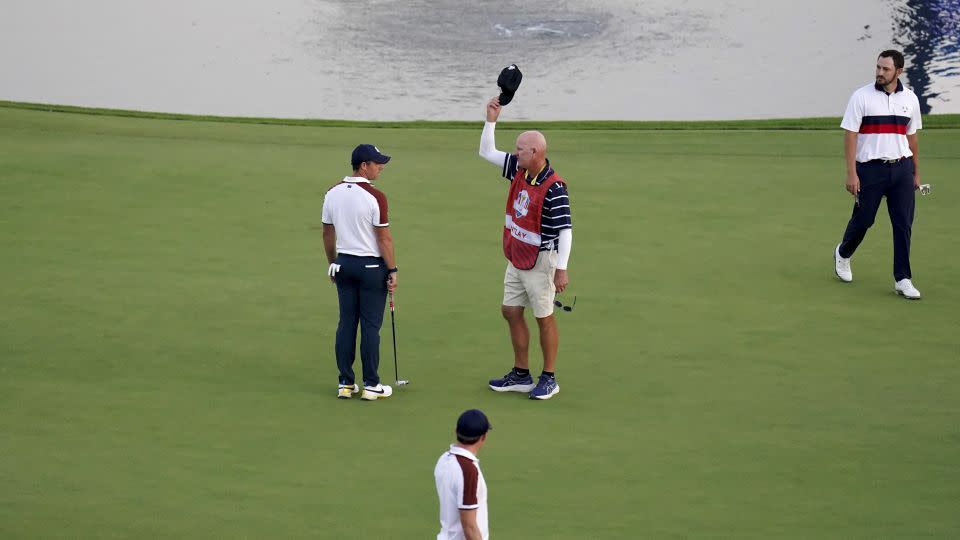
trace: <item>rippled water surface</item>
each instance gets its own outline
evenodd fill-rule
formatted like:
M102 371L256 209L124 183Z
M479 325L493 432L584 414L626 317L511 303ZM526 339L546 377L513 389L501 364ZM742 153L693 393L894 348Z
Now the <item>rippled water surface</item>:
M939 111L960 112L960 0L909 0L894 3L894 42L910 59L906 73L920 99L924 112Z
M871 81L877 52L890 47L903 49L907 56L906 83L916 89L928 113L960 113L960 0L811 0L804 2L733 0L547 0L466 2L450 0L274 0L270 2L102 0L5 0L0 13L0 99L203 114L393 120L482 118L483 102L497 92L495 77L504 64L517 63L524 72L523 85L504 116L517 119L722 119L840 115L852 90Z

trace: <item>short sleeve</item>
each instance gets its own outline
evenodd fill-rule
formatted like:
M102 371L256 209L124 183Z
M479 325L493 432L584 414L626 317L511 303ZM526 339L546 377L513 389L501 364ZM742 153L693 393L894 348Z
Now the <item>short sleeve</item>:
M374 227L385 227L389 226L388 209L387 199L385 194L366 182L356 184L373 197L374 199L370 209L371 222Z
M913 135L920 129L922 129L922 119L918 97L914 93L913 98L913 108L910 120L907 127L907 135Z
M328 208L327 202L327 198L325 196L322 208L322 213L321 220L323 224L332 225L333 223L332 217Z
M373 206L373 216L372 223L377 227L384 227L389 226L388 209L387 201L385 196L377 197L377 204Z
M454 479L453 484L459 509L464 510L475 509L479 507L478 487L479 483L479 472L475 464L470 460L462 456L458 455L456 457L463 475L459 475Z
M860 92L855 92L851 97L848 104L840 126L844 129L853 132L859 132L864 114L862 101Z
M518 156L515 154L507 154L504 160L504 164L502 173L504 178L512 181L517 170L518 164Z
M556 231L564 229L572 228L572 222L570 205L568 192L565 183L561 182L555 182L548 190L544 202L542 217L542 222L544 226Z

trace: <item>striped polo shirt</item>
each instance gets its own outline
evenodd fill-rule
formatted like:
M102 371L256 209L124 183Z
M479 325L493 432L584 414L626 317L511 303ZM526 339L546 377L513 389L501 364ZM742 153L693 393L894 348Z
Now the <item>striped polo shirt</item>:
M872 83L857 89L850 98L841 126L845 130L858 133L857 140L856 161L861 163L877 159L895 159L913 156L905 136L915 134L922 126L919 102L914 92L904 86L898 79L896 91L888 94L882 86Z
M540 251L558 250L557 240L562 229L572 229L571 213L568 193L564 182L560 181L553 184L546 192L541 219L541 242ZM512 181L518 169L518 159L516 154L507 154L504 159L502 174L507 180ZM546 165L539 173L535 179L524 178L528 184L535 185L542 182L553 173L548 159Z

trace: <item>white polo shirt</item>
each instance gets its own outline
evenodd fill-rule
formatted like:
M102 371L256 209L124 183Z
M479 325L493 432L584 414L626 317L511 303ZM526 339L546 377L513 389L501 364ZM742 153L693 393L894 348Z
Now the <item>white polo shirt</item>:
M856 155L856 161L861 163L877 159L895 159L913 156L907 141L906 135L912 135L922 128L922 123L919 102L915 93L898 81L897 88L893 93L888 94L874 83L866 85L856 90L850 99L840 127L846 130L858 133Z
M465 537L459 515L460 510L476 509L477 524L484 540L489 538L487 503L487 487L479 465L479 460L473 453L457 445L451 445L450 450L441 455L436 465L434 473L440 506L440 518L441 528L436 540L463 540Z
M389 227L386 195L378 190L365 178L347 176L341 182L330 188L325 195L322 210L322 223L333 225L336 231L336 249L338 254L378 257L382 256L373 227Z

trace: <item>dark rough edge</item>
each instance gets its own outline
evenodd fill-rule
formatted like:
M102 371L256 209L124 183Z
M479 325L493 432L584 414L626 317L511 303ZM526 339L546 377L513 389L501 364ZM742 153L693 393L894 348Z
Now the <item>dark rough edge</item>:
M476 129L482 118L475 121L365 121L239 117L198 115L84 107L64 105L6 101L0 99L0 108L102 116L201 122L252 124L287 126L369 128ZM578 130L839 130L840 117L817 117L813 118L711 121L536 121L528 120L506 121L498 123L507 129ZM960 114L926 115L923 120L925 129L960 129Z

